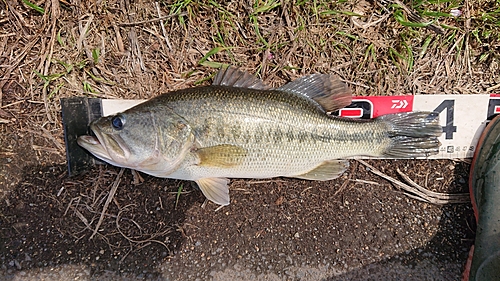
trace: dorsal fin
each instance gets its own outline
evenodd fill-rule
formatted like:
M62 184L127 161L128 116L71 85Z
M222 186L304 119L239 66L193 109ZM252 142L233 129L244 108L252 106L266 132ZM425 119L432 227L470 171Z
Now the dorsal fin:
M257 89L264 90L272 88L267 85L261 80L247 72L242 71L235 67L229 66L230 67L220 69L214 79L212 85L232 86L233 87L246 88Z
M288 83L276 89L279 90L293 93L309 97L318 103L325 111L329 112L336 111L351 104L352 98L352 92L345 83L341 81L339 77L335 75L323 74L312 74L300 78Z

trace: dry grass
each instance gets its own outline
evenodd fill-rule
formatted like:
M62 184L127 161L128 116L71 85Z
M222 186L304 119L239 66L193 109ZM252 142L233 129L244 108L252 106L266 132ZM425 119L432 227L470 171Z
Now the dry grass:
M500 87L500 7L499 0L461 1L456 0L440 1L430 0L404 1L405 8L397 1L329 1L325 0L303 1L217 1L183 0L154 2L123 0L119 1L55 0L36 1L2 0L0 6L0 184L0 198L19 181L22 169L30 164L65 163L65 157L59 98L74 96L137 99L149 98L168 91L208 83L221 63L235 65L258 75L268 83L275 86L300 76L315 72L336 73L350 85L355 95L450 94L479 94L492 93ZM100 211L95 210L90 221L74 207L70 207L82 223L80 231L91 232ZM422 19L420 23L409 20L410 11ZM459 9L463 15L456 17L449 14L452 9ZM118 224L116 229L132 243L137 241L122 233ZM444 33L425 27L430 22ZM151 239L138 242L154 242L154 234Z
M64 160L59 98L71 96L88 96L136 99L149 98L164 92L209 82L217 66L230 63L257 74L272 85L280 85L286 81L311 72L335 72L348 82L356 95L384 95L458 93L466 94L493 93L500 83L499 64L500 29L498 1L415 1L402 8L397 5L398 1L246 1L227 1L223 3L181 0L160 2L138 1L38 1L30 7L21 0L0 2L0 126L3 131L20 132L21 136L28 130L36 132L28 136L39 161L52 157ZM441 34L406 20L409 10L445 32ZM463 15L455 18L449 14L452 9L459 9ZM12 152L5 144L0 152L5 155Z
M48 0L27 5L28 1L0 1L0 127L2 131L16 134L35 151L34 162L64 162L64 148L59 99L63 97L84 95L96 97L138 99L149 98L164 92L209 82L216 68L222 64L231 64L256 73L271 85L280 85L286 81L313 72L335 72L348 82L356 95L383 95L457 93L468 94L491 93L500 85L499 66L500 29L498 1L418 1L404 4L398 1L246 1L227 1L223 3L181 0L160 2L138 1L69 1ZM410 22L407 18L414 20L416 14L425 23L431 22L445 33L440 34L418 22ZM0 150L3 156L15 155L12 146L5 141ZM459 9L463 15L455 18L449 14L452 9ZM6 182L16 180L7 176Z

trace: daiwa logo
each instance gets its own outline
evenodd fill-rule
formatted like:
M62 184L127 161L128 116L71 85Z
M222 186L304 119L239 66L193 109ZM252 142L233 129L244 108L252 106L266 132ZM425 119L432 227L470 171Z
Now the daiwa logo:
M395 99L397 100L392 100L392 104L391 108L394 109L402 109L406 108L409 104L406 100L399 100Z

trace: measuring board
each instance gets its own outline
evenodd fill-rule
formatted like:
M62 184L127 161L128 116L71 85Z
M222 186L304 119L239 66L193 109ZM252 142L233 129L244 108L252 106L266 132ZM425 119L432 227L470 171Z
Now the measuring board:
M443 130L443 134L439 139L442 145L439 154L428 157L430 159L443 159L472 158L480 135L489 120L493 119L495 115L500 113L500 94L492 94L490 95L433 95L354 97L351 105L333 113L333 115L351 118L369 119L383 115L401 112L422 111L431 111L439 113L440 120ZM61 100L68 163L71 175L71 163L76 163L72 170L77 170L81 163L87 164L89 155L76 144L76 137L90 133L88 127L91 121L101 116L106 116L121 112L140 103L145 100L119 100L88 98L70 98Z

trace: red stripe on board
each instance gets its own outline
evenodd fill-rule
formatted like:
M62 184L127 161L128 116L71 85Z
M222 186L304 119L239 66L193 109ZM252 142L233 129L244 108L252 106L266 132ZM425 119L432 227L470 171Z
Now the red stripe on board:
M358 108L344 108L339 110L339 116L344 117L355 118L359 118L363 116L363 110Z
M353 97L353 101L358 100L369 100L373 104L372 113L372 117L375 118L382 115L397 113L402 112L411 112L413 109L413 105L414 95L407 95L405 96L384 96L362 97Z
M496 105L498 106L495 106L494 111L495 114L500 114L500 106Z

